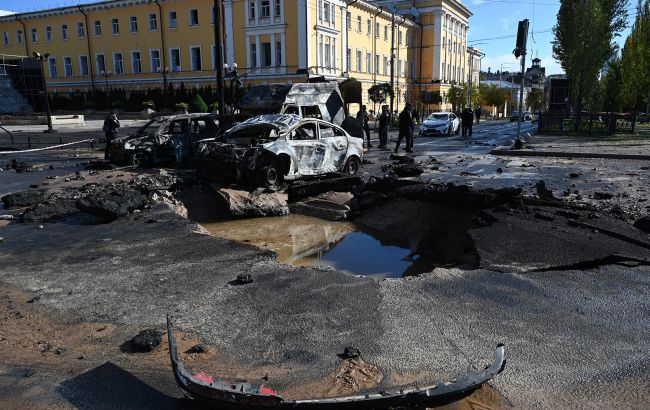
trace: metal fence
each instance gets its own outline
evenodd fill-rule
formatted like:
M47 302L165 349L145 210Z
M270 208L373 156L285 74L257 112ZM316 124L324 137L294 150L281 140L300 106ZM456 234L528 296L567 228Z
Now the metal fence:
M22 94L35 112L45 112L45 106L44 83L41 64L35 59L31 57L23 56L0 54L0 76L11 78L14 88Z
M540 115L538 126L538 133L542 134L546 133L567 134L573 133L592 134L601 134L610 135L618 133L635 133L636 115L632 113L583 112L578 121L575 114L570 115L563 112L547 112Z

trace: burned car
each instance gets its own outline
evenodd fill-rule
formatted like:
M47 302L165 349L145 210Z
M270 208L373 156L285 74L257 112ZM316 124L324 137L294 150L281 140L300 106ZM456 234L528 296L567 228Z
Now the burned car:
M138 166L143 166L167 162L182 162L186 157L194 152L194 146L197 141L216 136L218 131L217 117L208 113L192 113L158 117L151 120L137 130L135 134L115 138L110 143L108 149L108 159L112 162L120 164L130 164Z
M357 175L363 154L362 139L350 136L343 128L329 122L314 118L303 118L294 114L275 114L253 117L231 128L220 137L198 142L198 149L201 168L221 177L243 180L254 181L263 186L274 187L284 179L291 180L306 176L322 175L332 172L343 172L350 175Z

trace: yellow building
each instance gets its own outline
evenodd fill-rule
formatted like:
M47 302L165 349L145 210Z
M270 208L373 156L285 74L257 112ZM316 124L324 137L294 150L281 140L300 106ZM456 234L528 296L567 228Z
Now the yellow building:
M406 101L417 102L421 91L440 91L443 97L451 82L466 82L469 75L467 44L468 20L472 13L457 0L434 0L401 2L356 0L222 0L223 60L231 67L236 62L239 75L244 76L246 85L264 82L303 82L307 74L337 81L353 76L363 84L363 103L369 103L367 89L375 83L390 82L393 70L396 108ZM182 82L188 87L215 83L215 47L213 2L209 0L112 0L85 5L32 12L0 17L0 31L3 37L0 54L29 56L34 52L51 54L44 68L49 89L61 92L82 91L115 87L142 89L170 83L176 86Z

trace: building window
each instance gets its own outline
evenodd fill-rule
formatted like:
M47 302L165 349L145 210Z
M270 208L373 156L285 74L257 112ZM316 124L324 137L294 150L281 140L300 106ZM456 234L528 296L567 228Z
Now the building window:
M119 34L119 21L116 17L114 20L113 18L111 24L112 30L112 34Z
M149 25L149 29L150 31L154 31L157 30L157 15L155 14L149 14L149 20L148 18Z
M102 74L105 73L106 69L105 63L105 59L103 54L100 54L96 55L96 66L97 70L96 70L98 74Z
M377 74L379 74L380 61L380 57L377 53L375 56L374 72Z
M62 39L68 39L68 25L64 24L62 25L61 26L61 35Z
M271 66L271 43L267 43L265 42L261 44L262 48L262 56L261 54L262 59L261 64L262 62L262 66L267 66L265 67Z
M255 4L256 0L250 0L249 3L249 19L254 20L256 16Z
M270 7L270 0L261 0L260 18L269 18L271 14Z
M332 44L331 45L331 52L332 68L335 69L336 69L336 49L335 40L333 39L331 39Z
M80 75L83 76L88 76L89 72L88 61L88 57L84 55L82 55L78 58L80 58Z
M71 57L64 57L64 73L65 77L72 77L73 75L72 61Z
M346 12L346 26L348 30L351 30L351 14L350 12Z
M282 45L281 41L276 41L276 66L283 66L282 59Z
M130 19L130 32L137 32L138 30L138 24L137 17L135 16L131 16Z
M181 61L180 50L179 48L175 48L170 50L170 56L171 68L170 66L171 71L176 72L180 72L181 70Z
M102 35L102 30L101 23L99 20L95 20L97 21L94 21L94 32L95 36L99 36Z
M9 45L9 36L8 32L4 32L3 34L3 38L4 44L5 46Z
M331 60L332 57L331 54L330 44L324 44L325 58L324 62L326 68L330 68L332 67Z
M358 72L362 72L362 52L361 50L357 50L356 53L356 58L357 70Z
M117 74L124 74L123 57L122 53L118 52L113 54L114 68L114 72Z
M157 73L160 67L160 51L158 50L150 50L150 54L151 72L155 73L156 71Z
M52 28L51 26L47 26L45 29L45 33L46 41L50 42L51 40L52 42Z
M398 59L397 69L397 73L396 73L398 77L402 75L402 63L401 58L399 61Z
M257 52L256 43L251 43L250 46L251 57L251 61L250 66L252 67L256 67L257 65Z
M191 67L193 71L200 71L202 70L201 49L201 48L197 46L198 47L191 47L190 50L191 63Z
M16 40L18 44L22 44L24 40L23 37L23 31L21 30L17 30L17 33Z
M56 60L55 57L50 57L48 60L49 69L50 77L53 78L57 78L58 75L57 72Z
M196 9L191 9L190 12L189 16L190 20L190 26L198 26L199 24L199 19L198 10Z
M318 14L318 20L322 22L323 18L323 2L322 0L318 0L317 6Z
M32 42L38 42L37 28L32 28L31 30L31 34Z
M375 23L375 37L378 38L380 37L380 23Z
M386 24L384 27L384 40L387 41L388 39L388 31L389 33L388 27Z
M169 27L172 28L176 28L178 27L177 22L177 13L174 11L170 11L169 14Z
M84 38L85 36L85 32L84 23L82 22L78 22L77 25L77 34L78 38Z
M403 34L400 30L398 33L398 46L401 46L402 44L402 36Z
M388 65L388 60L387 56L383 56L383 75L388 75L389 69L388 70L389 63Z
M366 71L367 73L371 73L371 67L372 69L371 60L371 55L370 53L366 53Z
M330 4L331 12L331 24L334 28L336 25L336 9L334 4Z
M132 72L136 74L141 73L142 71L141 57L141 53L138 51L133 51L131 52L132 64Z
M357 16L357 32L361 33L362 31L362 18L361 16Z
M276 18L281 16L281 0L274 0L274 10Z
M324 18L323 18L326 23L330 23L331 19L330 7L330 3L328 2L324 2L323 6Z

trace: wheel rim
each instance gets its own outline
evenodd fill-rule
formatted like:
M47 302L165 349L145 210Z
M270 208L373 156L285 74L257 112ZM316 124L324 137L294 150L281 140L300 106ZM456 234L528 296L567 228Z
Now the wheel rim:
M267 182L271 185L273 185L277 182L278 178L278 174L276 169L273 167L269 167L266 172L266 178Z
M358 164L356 160L352 159L350 159L348 163L348 173L352 175L356 174L358 170Z

